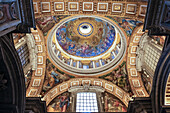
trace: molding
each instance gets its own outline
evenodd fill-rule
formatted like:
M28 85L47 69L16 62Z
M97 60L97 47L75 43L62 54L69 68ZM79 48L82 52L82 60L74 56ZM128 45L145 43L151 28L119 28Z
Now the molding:
M105 83L105 89L109 90L109 91L113 91L113 86L107 83ZM107 88L110 87L110 88ZM107 87L107 86L109 86ZM111 89L110 89L111 88Z
M64 8L64 2L54 2L54 11L64 11L65 6ZM55 5L58 4L62 4L62 9L60 10L56 10L56 6Z
M68 11L79 11L79 2L68 2ZM77 9L70 9L70 5L72 4L76 4L77 5Z
M97 9L97 11L102 12L107 12L108 10L108 3L102 3L98 2ZM101 4L106 5L106 10L101 10L100 7Z
M128 102L126 102L132 98L128 96L130 95L129 94L119 87L112 83L102 79L94 78L89 78L89 79L91 82L91 87L90 85L86 85L86 83L83 87L82 84L78 84L80 85L78 86L71 86L71 82L72 83L75 81L79 81L79 83L80 83L84 80L87 80L87 78L74 78L76 79L71 79L62 83L63 84L59 84L51 89L46 93L42 99L42 100L46 101L47 107L49 103L59 95L67 91L71 92L75 90L79 91L80 89L84 89L88 90L90 87L90 89L103 91L104 90L110 93L118 98L127 106L128 106ZM116 88L120 90L122 93L122 98L116 94ZM100 81L102 82L102 86L99 86L94 84L93 85L94 81ZM56 88L60 90L54 95L51 98L51 96ZM60 88L64 85L65 85L64 89L62 89ZM109 88L109 90L107 86L111 87ZM76 87L76 89L74 88Z
M36 10L37 12L35 12L35 9L34 12L35 13L38 13L38 5L37 2L33 2L33 5L36 5ZM34 8L35 8L35 7L34 6Z
M113 3L112 6L112 12L114 12L121 13L123 8L123 3ZM114 5L121 5L121 10L119 11L115 11L114 9Z
M50 6L50 2L41 2L41 11L43 12L50 12L51 8ZM42 7L43 5L44 4L48 4L49 8L49 10L45 11L43 11Z
M127 4L126 13L129 14L136 14L137 5L135 4ZM130 6L134 6L135 7L134 12L128 12L128 7Z
M93 2L83 2L83 11L93 11ZM90 10L84 8L85 3L86 4L91 4L92 5L92 9Z
M145 16L145 14L141 14L141 9L142 7L146 7L147 9L147 5L140 5L139 15L141 16Z
M34 80L32 84L33 87L40 86L41 80L42 79L34 79Z

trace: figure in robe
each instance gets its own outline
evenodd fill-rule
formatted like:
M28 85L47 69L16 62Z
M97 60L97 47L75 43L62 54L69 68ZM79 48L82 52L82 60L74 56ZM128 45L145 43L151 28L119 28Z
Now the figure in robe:
M51 73L51 77L53 77L56 85L58 83L61 81L58 79L58 74L53 71Z
M71 43L68 48L68 50L74 49L75 48L75 44L73 43Z
M87 43L84 43L81 47L83 55L88 47L87 44Z
M68 50L69 44L69 42L65 42L67 43L63 44L63 46L62 46L64 50Z
M66 112L66 111L69 106L69 104L70 100L68 96L64 95L57 98L61 99L60 100L60 104L61 112Z
M105 102L105 112L109 112L109 108L110 98L108 93L105 93L104 102L105 100L104 104Z

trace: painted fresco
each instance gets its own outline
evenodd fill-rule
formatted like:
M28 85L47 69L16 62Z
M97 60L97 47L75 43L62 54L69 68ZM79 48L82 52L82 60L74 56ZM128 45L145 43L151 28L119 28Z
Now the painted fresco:
M62 19L66 17L68 17L68 15L60 15L56 16L46 16L38 18L36 18L36 23L40 29L41 31L42 29L43 34L46 35L49 30L57 23Z
M127 108L119 99L112 95L106 92L104 94L104 111L107 112L127 112Z
M42 31L44 34L45 36L49 30L57 23L64 18L70 16L68 15L59 15L57 16L48 16L37 18L36 17L36 22L38 26ZM132 34L132 33L135 27L140 26L142 24L144 24L140 21L127 18L119 17L115 17L105 16L111 19L117 23L118 23L118 25L124 29L128 37L129 36Z
M44 33L45 33L51 29L55 24L55 21L54 21L52 16L48 16L50 17L44 17L38 18L37 17L36 22L38 26L42 31Z
M126 62L123 62L118 68L114 70L110 73L106 75L98 77L106 80L107 80L115 84L123 89L130 94L131 97L133 95L130 85L128 78L128 74L126 68Z
M141 73L141 77L144 85L148 94L152 93L151 92L152 86L152 81L151 77L146 76L148 75L142 74Z
M43 85L43 89L41 93L42 95L46 94L44 93L49 90L53 87L63 82L68 80L72 77L74 76L70 76L64 73L59 71L47 58L46 70L45 81Z
M70 110L70 93L66 92L58 96L49 104L47 108L47 112L69 112Z
M113 43L115 38L115 31L113 26L106 22L100 19L88 18L88 17L86 18L82 18L74 19L65 23L57 29L56 34L56 39L61 47L68 53L72 55L74 55L82 57L91 57L99 55L103 53L108 50Z
M131 36L132 32L133 32L134 28L140 26L142 24L144 24L140 21L127 18L119 17L115 17L105 16L111 19L116 22L119 26L123 28L127 35L127 36Z
M155 41L156 41L157 44L163 46L165 41L165 38L167 37L163 36L151 36L151 38Z

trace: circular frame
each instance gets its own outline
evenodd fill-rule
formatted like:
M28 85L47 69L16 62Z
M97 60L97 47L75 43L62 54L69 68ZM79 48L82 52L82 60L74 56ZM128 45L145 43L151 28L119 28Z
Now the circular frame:
M47 40L47 46L49 57L51 60L57 67L58 68L65 71L67 73L72 74L70 75L87 76L95 76L103 74L107 74L105 73L109 72L119 64L124 57L126 52L127 46L126 35L118 25L114 22L109 19L104 18L106 17L93 16L81 15L77 15L79 16L74 16L67 18L67 21L77 18L84 17L89 17L98 18L107 22L115 27L116 32L118 32L121 38L121 50L118 54L115 59L114 59L108 63L102 66L95 68L86 69L78 68L71 66L65 63L58 58L54 53L51 47L52 47L52 38L55 33L56 29L62 25L64 22L65 24L66 19L65 19L59 23L55 26L53 28L48 35ZM88 60L95 60L94 56L92 59L86 58L88 59L83 58L83 59ZM108 51L110 52L112 52L108 50L106 53L106 55ZM72 57L74 56L70 56L70 58ZM104 53L103 57L105 55Z
M94 29L93 30L93 25L87 22L84 22L80 24L79 25L77 29L78 33L82 36L88 37L89 36L92 34ZM81 26L85 24L86 26L86 24L91 26L89 26L91 29L91 31L87 33L83 33L81 30Z

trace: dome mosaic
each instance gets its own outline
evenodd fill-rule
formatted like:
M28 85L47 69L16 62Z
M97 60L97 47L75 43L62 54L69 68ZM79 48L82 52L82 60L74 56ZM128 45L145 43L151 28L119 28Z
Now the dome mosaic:
M114 27L107 22L104 21L100 19L99 19L87 17L83 18L77 18L69 21L65 23L58 28L56 32L56 40L62 48L65 51L69 54L81 57L90 57L99 55L105 52L110 48L114 41L115 37L115 31Z
M88 77L92 72L93 74L91 75L96 75L100 69L102 73L110 70L114 68L118 62L120 62L124 55L126 50L126 39L124 35L117 25L116 26L114 22L103 17L91 16L74 16L62 21L54 27L50 33L48 34L47 45L49 54L51 59L54 63L58 67L63 70L72 74L81 75L82 75L86 74L88 69Z

